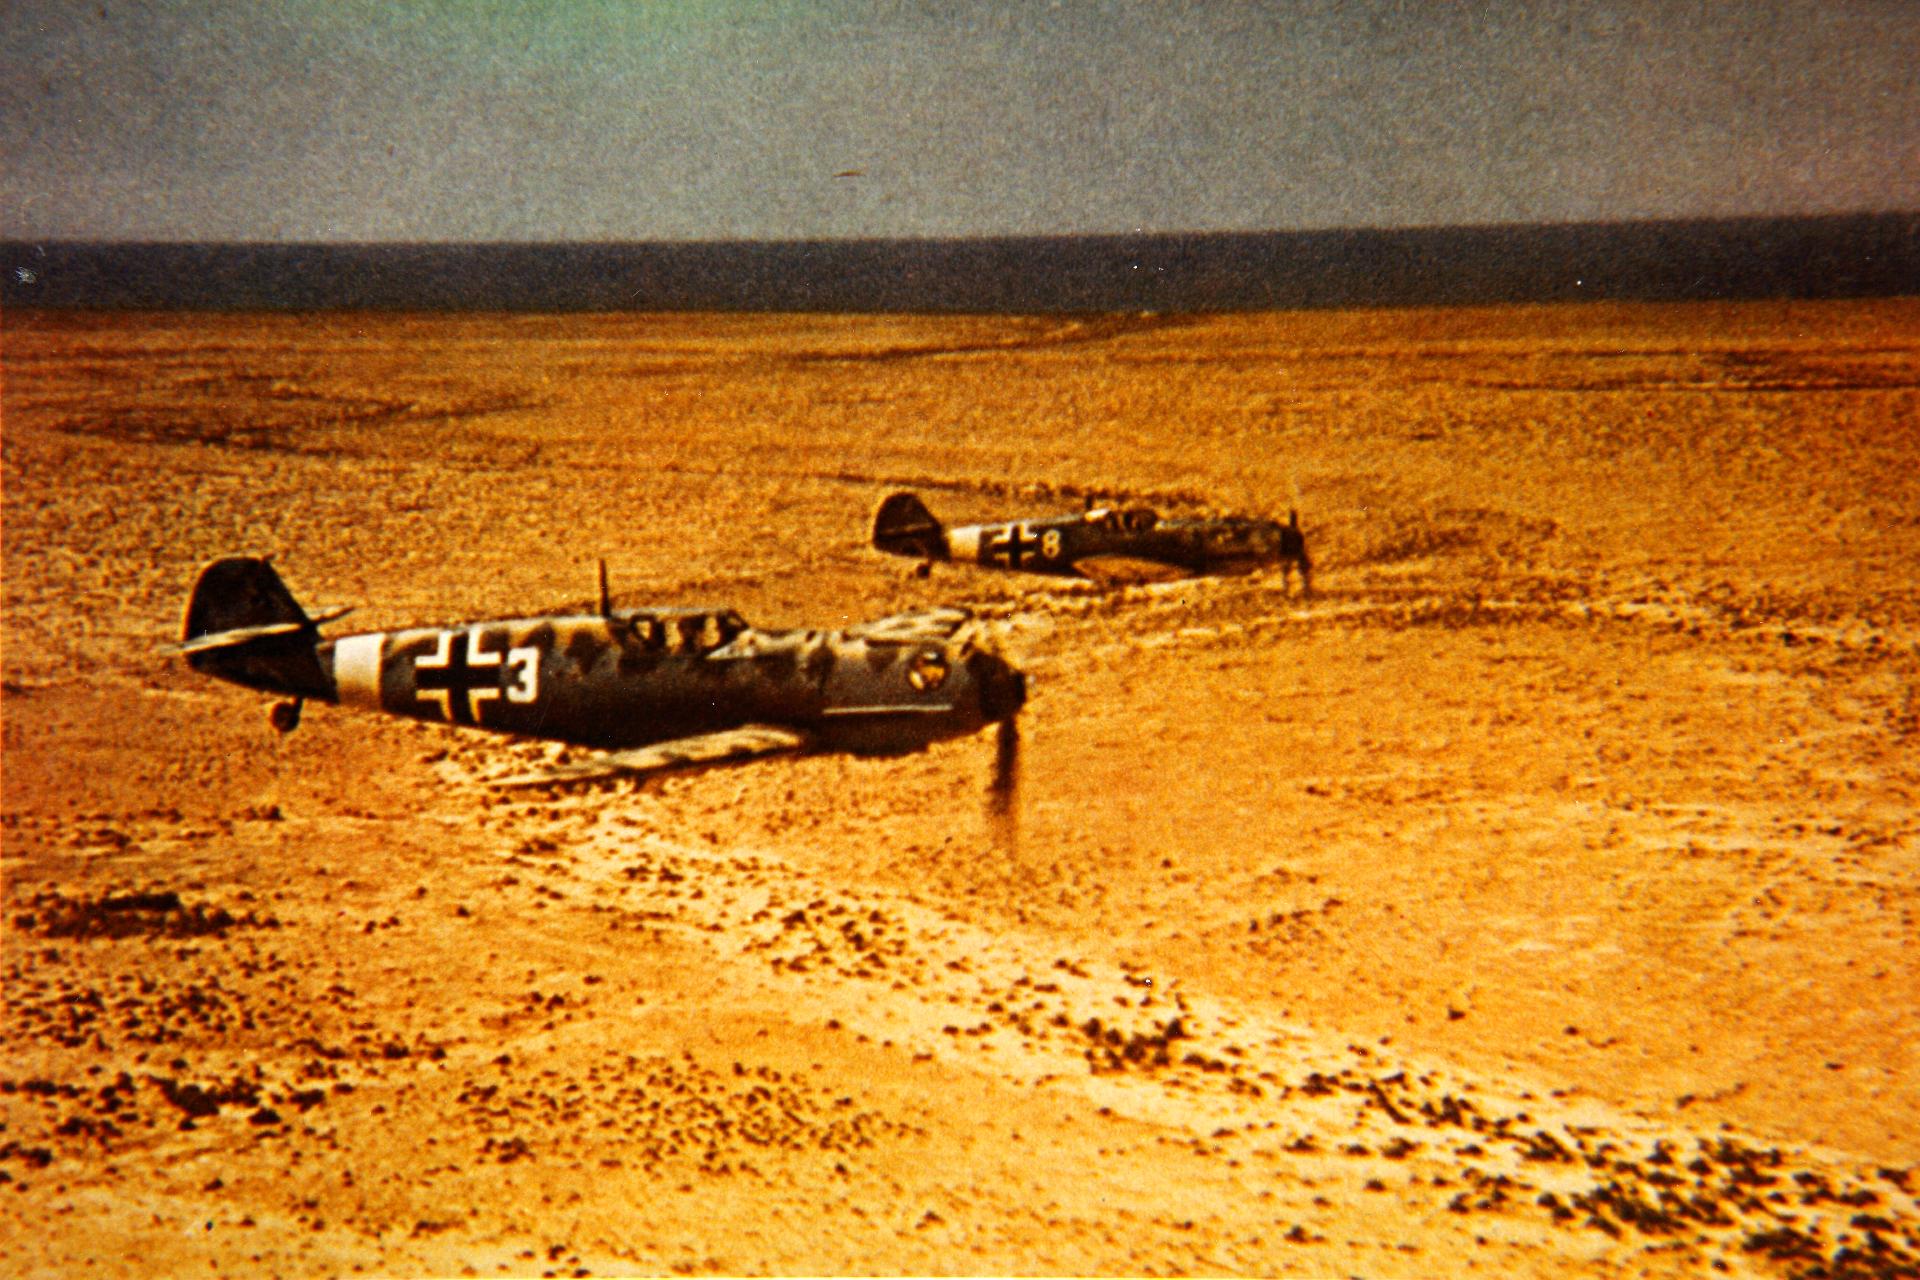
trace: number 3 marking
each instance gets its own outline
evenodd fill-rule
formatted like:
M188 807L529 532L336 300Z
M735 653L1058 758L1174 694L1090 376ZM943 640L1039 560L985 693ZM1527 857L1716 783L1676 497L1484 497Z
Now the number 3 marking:
M1045 531L1041 541L1041 553L1044 558L1050 560L1058 560L1061 553L1061 532L1055 528Z
M510 647L507 657L507 668L514 681L506 689L507 701L525 704L534 702L538 695L540 649L536 646Z

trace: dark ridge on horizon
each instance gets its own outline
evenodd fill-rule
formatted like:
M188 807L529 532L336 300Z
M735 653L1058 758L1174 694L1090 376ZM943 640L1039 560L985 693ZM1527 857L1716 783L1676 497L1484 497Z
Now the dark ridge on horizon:
M1849 215L1329 231L754 242L355 244L0 242L5 259L0 299L7 306L119 309L263 310L941 312L949 313L1190 312L1612 300L1658 301L1920 295L1920 212Z

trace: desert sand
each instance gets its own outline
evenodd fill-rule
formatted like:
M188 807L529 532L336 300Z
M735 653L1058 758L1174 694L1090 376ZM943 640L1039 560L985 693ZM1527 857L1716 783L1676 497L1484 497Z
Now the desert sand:
M0 1271L10 1275L805 1273L1131 1273L1888 1276L1920 1274L1920 701L1920 301L1102 318L7 314L4 333L4 1021L0 1023ZM1004 821L989 809L990 735L891 760L819 755L559 795L494 795L481 777L548 747L316 706L283 738L257 695L200 677L167 651L198 565L233 552L266 553L307 606L356 605L335 632L580 607L605 556L619 603L728 604L762 625L835 625L938 602L975 608L1031 677L1020 795ZM865 545L869 513L891 489L912 487L949 520L1049 514L1095 498L1302 518L1317 567L1311 600L1269 575L1110 589L943 566L924 579Z

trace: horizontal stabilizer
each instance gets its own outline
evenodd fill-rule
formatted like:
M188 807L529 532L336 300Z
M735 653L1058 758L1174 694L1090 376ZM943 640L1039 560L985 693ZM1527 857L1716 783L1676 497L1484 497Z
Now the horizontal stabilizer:
M489 780L495 788L522 788L576 785L625 776L642 777L658 773L728 763L759 756L797 751L807 746L808 738L795 730L774 726L750 725L734 729L670 741L622 751L599 753L587 759L556 765L530 773Z
M291 621L237 628L200 635L188 641L169 647L168 652L185 655L246 645L258 640L301 633L313 629L344 616L352 611L349 605L326 611L306 621Z
M255 641L278 636L294 635L310 629L314 624L307 622L284 622L257 626L236 628L197 636L193 639L168 648L170 652L186 655L247 645Z

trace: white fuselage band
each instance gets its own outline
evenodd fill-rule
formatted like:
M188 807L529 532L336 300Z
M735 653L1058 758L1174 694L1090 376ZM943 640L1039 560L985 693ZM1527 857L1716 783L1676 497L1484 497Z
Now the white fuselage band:
M381 709L381 660L384 632L347 636L336 641L334 649L334 675L340 705L358 706L376 710Z

